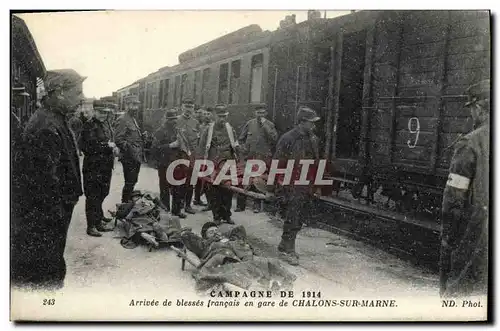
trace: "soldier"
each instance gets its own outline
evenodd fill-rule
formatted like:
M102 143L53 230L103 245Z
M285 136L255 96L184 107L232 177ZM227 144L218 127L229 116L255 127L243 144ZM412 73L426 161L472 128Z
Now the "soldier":
M314 133L315 123L320 119L314 110L308 107L301 106L298 111L297 115L298 125L293 129L284 134L278 142L274 158L286 164L286 160L294 160L297 162L302 159L318 159L318 139ZM295 250L295 245L296 237L302 226L302 221L307 220L312 201L308 186L293 186L289 185L283 187L282 196L287 202L286 218L284 222L281 242L279 243L278 250L282 259L292 265L298 265L298 255Z
M215 107L215 122L210 124L206 130L201 135L198 155L203 155L205 159L211 160L217 168L220 163L226 160L233 160L237 159L237 154L239 150L239 143L235 138L235 134L234 130L227 121L228 112L226 105L220 104ZM221 187L218 185L211 185L210 190L207 194L212 211L215 223L220 224L223 220L231 224L235 224L231 219L232 191Z
M153 139L152 153L157 165L160 191L160 199L164 206L170 211L170 195L172 195L172 214L184 218L187 216L182 212L183 196L183 186L172 186L167 180L166 173L169 165L175 160L183 158L185 154L181 151L178 139L177 129L178 113L176 109L171 109L166 112L165 119L161 127L155 131ZM175 168L174 177L178 177L178 170Z
M94 107L95 113L92 119L88 120L83 126L80 147L84 154L83 169L84 191L86 198L85 208L87 221L87 232L88 236L101 237L101 232L111 231L111 229L105 227L103 223L111 221L109 218L105 218L102 208L102 203L109 193L113 167L114 167L114 156L120 152L114 142L113 131L109 120L112 110L97 102L94 102Z
M444 192L442 211L440 274L440 295L446 297L454 296L483 295L487 294L488 272L488 232L489 210L489 163L490 151L489 147L490 131L490 80L484 80L470 87L467 91L468 101L466 105L471 111L474 122L475 130L464 137L457 143L450 167L450 171Z
M200 133L207 129L210 122L210 115L207 111L202 108L201 108L195 113L197 114L197 118L199 122L199 131ZM203 206L207 206L207 203L203 202L201 199L201 197L204 192L204 187L203 183L201 179L199 179L196 184L195 186L194 193L195 194L193 203L194 205ZM202 210L205 211L206 207Z
M140 102L137 96L132 95L126 97L124 101L125 103L126 113L121 117L117 121L115 138L116 144L120 150L120 160L123 167L124 179L125 183L122 192L122 203L128 202L131 198L130 195L133 190L137 182L141 164L144 160L144 154L143 137L136 119L139 114L139 106Z
M195 159L195 153L197 148L200 135L199 132L199 123L194 114L195 107L193 101L189 99L184 99L181 107L182 113L177 122L177 129L187 140L189 150L193 159ZM184 208L186 213L191 214L196 214L191 205L192 200L194 187L190 183L190 177L192 173L192 166L188 170L186 183L184 186Z
M66 267L64 256L67 234L74 207L82 193L80 167L75 138L66 120L77 108L83 98L82 84L85 79L72 69L47 71L45 82L46 94L42 100L43 106L34 113L27 124L23 133L24 149L21 161L16 166L22 167L21 195L16 196L22 200L14 200L14 209L19 210L18 218L13 220L12 239L12 283L16 285L40 287L50 289L57 289L63 286L66 273Z
M270 165L271 159L278 135L274 125L272 122L266 119L267 113L266 105L258 105L255 110L255 118L248 121L243 128L239 138L240 145L244 146L245 155L247 160L252 159L263 160L266 164ZM237 209L234 211L239 212L245 210L246 206L246 196L238 193L237 198ZM254 202L254 213L260 213L260 202L256 199Z

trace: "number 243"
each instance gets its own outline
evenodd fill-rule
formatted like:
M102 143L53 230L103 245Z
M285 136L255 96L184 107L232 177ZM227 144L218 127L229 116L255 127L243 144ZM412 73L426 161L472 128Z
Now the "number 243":
M43 299L43 303L44 307L46 305L55 305L55 299Z

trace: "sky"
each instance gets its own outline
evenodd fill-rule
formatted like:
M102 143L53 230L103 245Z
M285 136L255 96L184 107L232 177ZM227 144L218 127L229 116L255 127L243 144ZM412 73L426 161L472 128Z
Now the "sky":
M307 11L109 11L105 12L74 12L18 14L26 23L32 34L47 70L66 68L72 68L87 78L84 84L84 96L99 98L107 95L163 67L178 64L178 54L251 24L257 24L264 30L276 31L280 21L287 15L296 14L297 23L307 19ZM331 18L349 13L348 11L326 11L326 17Z

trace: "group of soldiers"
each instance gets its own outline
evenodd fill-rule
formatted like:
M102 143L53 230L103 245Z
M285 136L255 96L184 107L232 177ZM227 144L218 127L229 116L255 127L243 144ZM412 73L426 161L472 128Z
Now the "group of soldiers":
M92 236L101 236L101 232L110 230L105 226L110 220L103 216L102 204L109 191L115 156L119 156L124 175L122 202L127 202L131 199L145 155L145 144L150 138L137 124L140 100L133 96L126 99L125 113L113 128L110 124L111 109L96 104L94 117L84 122L78 141L66 121L83 100L82 85L85 78L70 69L49 71L45 80L46 94L41 106L28 121L13 157L11 256L12 284L61 288L66 272L64 252L68 230L74 207L81 195L86 194L87 233ZM202 205L201 196L204 192L215 224L231 223L232 191L220 185L189 184L193 169L186 167L174 170L174 177L187 178L185 185L174 186L166 180L166 168L178 158L209 159L217 165L226 160L242 160L259 159L267 163L272 159L285 160L318 159L318 139L313 132L319 118L314 110L304 106L297 110L297 126L279 138L273 123L266 118L266 108L264 104L255 109L255 117L244 126L239 136L227 121L229 109L224 105L217 105L212 109L197 109L191 100L184 100L180 110L167 110L162 124L151 136L151 154L158 170L161 203L174 215L185 218L183 211L192 215L191 200L195 192L194 204ZM451 164L449 179L444 192L443 207L441 261L441 295L446 296L486 290L487 284L489 194L490 82L485 81L473 86L466 91L469 98L466 107L470 108L477 128L458 142ZM311 208L312 198L308 187L290 185L283 188L281 194L286 202L282 237L278 248L281 258L292 265L299 264L294 241ZM82 184L78 146L84 152ZM237 210L244 210L244 196L238 198Z

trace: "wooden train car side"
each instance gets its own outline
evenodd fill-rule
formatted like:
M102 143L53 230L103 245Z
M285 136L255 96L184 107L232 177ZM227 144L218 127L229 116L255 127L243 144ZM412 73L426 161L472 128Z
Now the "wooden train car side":
M394 199L420 199L437 211L454 144L462 135L472 131L472 122L467 110L463 108L465 88L476 82L488 78L490 69L489 11L365 11L329 20L307 21L274 34L271 46L271 60L269 82L271 88L268 103L272 104L277 127L282 133L294 125L294 111L299 103L309 104L318 110L322 118L318 131L325 147L324 155L335 163L338 177L343 177L347 183L359 183L353 188L358 191L365 185L378 187L381 182L385 190Z

